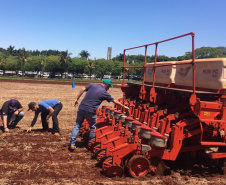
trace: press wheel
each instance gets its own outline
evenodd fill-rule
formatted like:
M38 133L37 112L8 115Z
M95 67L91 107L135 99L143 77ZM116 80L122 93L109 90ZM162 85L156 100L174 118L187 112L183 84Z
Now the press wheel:
M150 163L148 159L144 156L140 155L136 155L134 156L129 160L127 168L128 168L128 170L129 174L133 177L139 177L147 175L147 174L149 171Z
M101 144L100 143L98 144L93 147L93 151L92 152L94 155L95 157L95 155L101 148Z
M103 168L103 164L106 160L107 159L112 156L106 156L106 155L102 158L101 158L99 162L98 161L99 166Z
M166 167L165 168L165 164L164 161L159 158L155 157L154 157L150 159L152 160L151 161L150 170L152 175L163 175Z
M105 171L108 167L112 166L113 158L112 156L107 156L102 159L102 165L103 163L102 167L102 170Z
M100 146L100 142L96 142L92 144L89 148L89 149L93 154L96 150L96 146Z
M96 141L96 138L91 138L93 139L89 140L88 145L89 149Z
M106 155L106 149L101 149L95 153L95 157L99 162L101 159L102 158Z
M115 176L122 177L124 172L122 167L120 166L111 166L109 167L105 170L105 174L106 176L111 178L112 177L117 177Z

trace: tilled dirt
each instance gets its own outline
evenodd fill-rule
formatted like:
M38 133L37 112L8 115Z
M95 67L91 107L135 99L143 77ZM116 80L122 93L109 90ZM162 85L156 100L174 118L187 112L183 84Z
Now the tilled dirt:
M75 122L77 108L73 108L74 100L79 90L83 87L76 84L76 88L72 88L70 84L52 84L32 83L20 83L16 81L8 82L1 81L0 84L0 105L11 98L15 98L19 100L24 107L25 116L21 121L16 128L7 133L0 132L0 184L96 184L100 185L115 184L134 184L138 185L153 184L198 184L206 184L210 185L221 184L226 184L226 175L222 175L222 170L214 163L210 163L206 160L198 163L194 163L184 158L170 164L171 168L167 170L165 176L153 176L149 175L139 179L132 178L126 175L121 178L118 177L110 178L105 177L98 166L96 160L92 158L91 153L87 150L83 141L79 137L78 148L73 152L68 152L68 146L72 130ZM54 136L49 132L41 132L41 119L39 118L31 133L27 133L26 130L29 126L35 113L27 111L27 104L31 101L39 102L46 99L59 99L63 104L63 108L58 117L61 132L59 137ZM122 96L120 88L114 88L109 91L111 95L117 99ZM102 104L108 104L106 101ZM50 127L52 126L50 122Z

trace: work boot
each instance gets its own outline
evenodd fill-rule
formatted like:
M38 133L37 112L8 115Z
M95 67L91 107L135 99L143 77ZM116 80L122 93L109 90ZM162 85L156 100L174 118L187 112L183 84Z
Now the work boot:
M59 133L54 133L54 136L59 136Z
M9 126L10 129L12 129L16 128L16 126L15 122L11 122L11 124Z
M73 152L75 149L76 148L75 145L69 145L69 149L68 147L69 151Z

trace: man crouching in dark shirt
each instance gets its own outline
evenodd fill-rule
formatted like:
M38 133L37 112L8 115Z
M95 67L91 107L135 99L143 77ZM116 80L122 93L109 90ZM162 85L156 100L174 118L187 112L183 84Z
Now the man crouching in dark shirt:
M18 123L24 116L23 108L21 104L18 100L14 99L13 99L6 101L3 105L1 109L1 118L3 121L4 132L9 132L9 128L15 128ZM12 122L11 123L11 124L8 123Z

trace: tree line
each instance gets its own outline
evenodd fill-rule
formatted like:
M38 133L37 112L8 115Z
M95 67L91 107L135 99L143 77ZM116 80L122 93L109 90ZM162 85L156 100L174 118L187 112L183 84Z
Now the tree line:
M51 72L54 76L57 74L70 73L77 74L87 74L90 76L93 74L102 79L104 75L110 75L118 76L122 75L123 59L123 54L120 54L110 60L100 59L96 60L92 60L88 58L90 55L88 51L82 50L78 55L78 57L71 57L72 53L69 53L68 50L64 51L52 50L43 50L41 51L37 50L31 51L24 48L16 50L14 46L10 46L6 49L0 47L0 69L4 71L6 70L13 71L38 71L45 72L43 71ZM226 57L226 47L202 47L195 50L195 55L197 59L206 58L215 58ZM126 55L126 65L135 66L142 66L144 61L145 57L144 55ZM182 56L172 57L168 57L164 55L158 55L157 62L164 61L176 61L187 60L192 58L192 52L187 52ZM126 70L126 75L142 75L142 68L131 68ZM154 62L155 56L153 55L151 56L147 56L146 60L148 64L149 63Z

